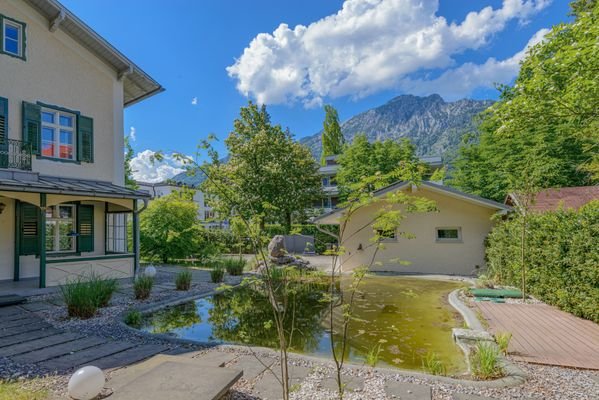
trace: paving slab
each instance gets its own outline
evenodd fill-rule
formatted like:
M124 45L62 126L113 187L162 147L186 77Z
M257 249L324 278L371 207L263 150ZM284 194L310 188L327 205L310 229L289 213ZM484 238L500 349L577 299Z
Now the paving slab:
M20 306L9 306L5 307L1 307L0 310L0 318L17 314L21 314L25 312Z
M31 318L32 316L31 312L24 311L21 313L17 313L5 316L0 316L0 320L4 322L9 321L13 321Z
M126 342L109 342L91 347L40 363L39 365L50 370L65 370L94 363L94 361L107 356L113 355L136 346L132 343Z
M258 356L258 357L250 355L245 355L238 357L235 361L230 367L239 370L243 370L243 379L250 381L254 380L257 376L263 373L268 367L272 366L275 360L271 358Z
M360 377L348 376L342 376L343 383L346 391L359 391L363 390L364 384L364 378ZM332 376L329 376L322 380L320 384L322 388L335 392L339 391L338 390L338 386L336 378Z
M389 380L385 383L384 389L389 397L404 400L432 400L431 388L429 386L416 384L400 382Z
M8 328L0 328L0 337L5 337L24 333L36 330L46 329L51 327L51 325L47 323L40 320L40 321L27 325L21 325Z
M21 307L25 309L32 312L48 310L49 309L54 308L54 305L51 304L46 302L34 302L30 303L26 303L21 305Z
M108 340L97 337L86 337L69 342L47 347L37 351L23 354L11 358L18 363L36 363L73 353L91 347L106 343Z
M15 327L19 326L28 325L41 322L39 318L34 316L26 316L28 317L13 320L9 320L7 321L3 319L1 324L3 329L4 328Z
M163 345L151 344L145 344L147 345L142 345L108 356L93 361L93 365L102 369L107 369L116 368L129 365L146 359L164 351L167 347Z
M119 389L115 389L111 398L115 400L161 400L165 399L174 400L216 400L224 396L229 389L241 376L242 372L237 370L222 368L167 361L153 368L144 374L134 379Z
M210 352L200 354L196 354L191 357L201 362L205 365L209 365L217 367L224 367L225 364L230 362L234 360L237 356L236 354L232 353L217 351L208 351Z
M12 345L2 349L0 352L3 356L9 357L45 348L51 346L75 340L80 338L83 336L72 333L60 333L58 334L44 337Z
M274 374L268 371L263 374L263 375L254 386L253 392L258 395L262 399L269 400L282 399L282 387L280 381L276 378L281 376L280 370L277 365L273 369ZM293 391L297 390L307 376L311 373L311 369L306 367L291 365L289 371L289 382L290 390Z
M5 337L0 338L0 348L13 345L19 343L27 342L28 341L49 336L57 334L62 332L54 328L47 328L49 329L36 330L17 335Z
M499 400L496 398L486 397L478 395L469 394L455 393L452 397L453 400Z
M0 307L10 306L13 305L20 304L26 301L25 297L13 294L9 294L11 295L0 295Z

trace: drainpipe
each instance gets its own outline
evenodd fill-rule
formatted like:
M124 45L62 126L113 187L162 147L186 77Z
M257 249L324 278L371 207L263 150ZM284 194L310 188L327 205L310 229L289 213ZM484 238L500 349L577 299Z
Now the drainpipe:
M145 210L148 205L148 200L143 198L143 204L142 208L138 210L137 207L138 200L136 199L134 200L133 215L133 230L134 264L134 276L137 275L140 265L140 239L139 218L139 214Z

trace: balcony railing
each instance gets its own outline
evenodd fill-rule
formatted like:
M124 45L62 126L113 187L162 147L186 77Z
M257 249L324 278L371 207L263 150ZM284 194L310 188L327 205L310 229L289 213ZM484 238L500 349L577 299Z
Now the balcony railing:
M27 171L31 171L31 164L32 154L30 145L21 141L10 139L6 139L0 138L0 168L18 169Z

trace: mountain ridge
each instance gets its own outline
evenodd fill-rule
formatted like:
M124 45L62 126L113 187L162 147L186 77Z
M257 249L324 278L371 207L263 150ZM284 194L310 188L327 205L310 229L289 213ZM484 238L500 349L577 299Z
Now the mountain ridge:
M423 97L412 95L400 95L393 98L384 104L358 114L341 123L341 129L346 141L350 143L358 133L365 133L370 141L391 139L398 140L408 138L416 145L416 151L419 156L449 155L454 154L461 142L463 134L476 131L478 124L473 118L495 102L491 100L485 100L463 99L447 102L438 93ZM309 147L315 158L319 159L321 151L321 131L300 139L301 143Z

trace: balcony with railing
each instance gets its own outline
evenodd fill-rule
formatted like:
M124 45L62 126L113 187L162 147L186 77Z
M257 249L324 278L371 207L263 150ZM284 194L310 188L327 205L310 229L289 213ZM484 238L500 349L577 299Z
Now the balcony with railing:
M30 145L21 141L3 138L0 137L0 169L17 169L27 171L31 171L31 165L32 153Z

